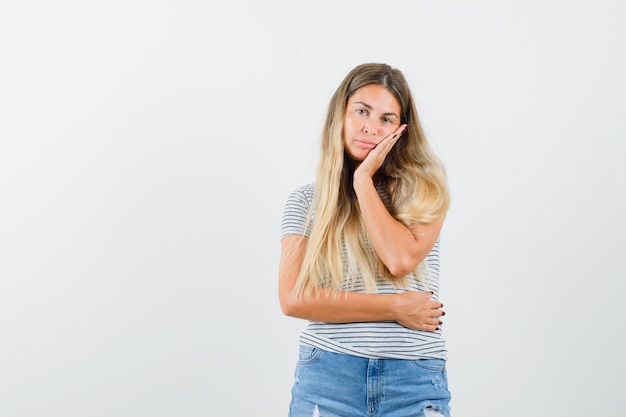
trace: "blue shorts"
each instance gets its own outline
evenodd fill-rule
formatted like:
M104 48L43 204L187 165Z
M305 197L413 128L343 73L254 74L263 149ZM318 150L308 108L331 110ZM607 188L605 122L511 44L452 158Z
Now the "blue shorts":
M371 359L329 352L307 346L301 346L296 368L289 417L349 417L353 416L374 417L429 417L439 416L450 417L449 404L450 398L444 359L403 360L389 359Z

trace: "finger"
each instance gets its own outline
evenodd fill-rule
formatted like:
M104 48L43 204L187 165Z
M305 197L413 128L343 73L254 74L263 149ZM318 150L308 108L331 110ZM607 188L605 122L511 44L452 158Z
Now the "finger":
M399 138L400 137L395 134L392 135L387 137L380 141L376 146L372 152L378 152L381 156L386 156L393 147Z
M440 309L434 309L432 310L431 311L431 317L439 318L445 316L446 312Z
M397 141L406 130L409 126L405 124L399 126L394 132L389 134L388 136L384 138L377 144L376 148L386 148L387 151L390 150Z
M407 129L409 125L403 124L405 125L400 125L396 130L385 138L380 142L388 142L392 144L393 146L402 135Z
M431 298L428 301L428 307L432 309L437 310L441 309L443 306L440 302Z
M443 322L441 321L442 315L438 313L436 313L436 315L431 316L430 319L433 323L440 324Z
M434 326L438 326L444 323L437 317L434 317L429 320L429 324Z
M388 135L387 138L395 137L399 137L400 136L407 130L408 126L407 124L401 124L396 130Z

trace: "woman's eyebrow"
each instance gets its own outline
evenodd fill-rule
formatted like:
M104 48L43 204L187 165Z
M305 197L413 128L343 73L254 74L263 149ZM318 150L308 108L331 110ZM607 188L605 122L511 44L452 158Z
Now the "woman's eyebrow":
M355 104L359 104L367 108L367 109L372 110L373 108L372 106L364 102L360 101L358 102L353 103Z
M358 102L353 103L355 104L359 104L365 107L369 110L373 110L373 107L367 103L360 101ZM395 116L396 118L400 118L399 117L396 113L392 112L388 112L381 114L384 116Z

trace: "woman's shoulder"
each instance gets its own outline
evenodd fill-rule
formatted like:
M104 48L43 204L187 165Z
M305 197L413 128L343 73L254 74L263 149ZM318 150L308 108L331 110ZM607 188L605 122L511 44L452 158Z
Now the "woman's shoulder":
M313 183L306 183L308 184L301 185L297 187L291 192L291 196L297 195L304 196L307 200L311 199L314 193L315 189L315 184Z
M296 206L308 209L312 204L315 188L313 183L309 183L307 184L301 185L293 189L287 196L286 205L292 207Z

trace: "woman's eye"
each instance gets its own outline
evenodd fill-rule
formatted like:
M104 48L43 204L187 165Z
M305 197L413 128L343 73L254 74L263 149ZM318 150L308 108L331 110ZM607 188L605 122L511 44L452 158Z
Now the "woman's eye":
M383 118L383 123L388 124L390 124L394 122L391 119L387 118Z
M363 109L357 109L356 112L357 114L362 115L367 115L367 110Z

